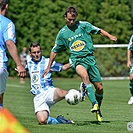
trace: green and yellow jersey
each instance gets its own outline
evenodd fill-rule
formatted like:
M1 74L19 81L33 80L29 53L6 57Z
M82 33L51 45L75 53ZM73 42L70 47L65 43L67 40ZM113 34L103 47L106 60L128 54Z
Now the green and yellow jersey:
M57 53L64 50L67 47L69 50L70 54L70 58L74 58L81 57L91 54L92 55L94 51L94 48L91 36L90 34L99 34L97 33L101 30L100 29L94 26L88 22L84 21L77 21L74 27L69 27L66 25L60 30L56 38L55 45L52 50L52 52L56 52Z

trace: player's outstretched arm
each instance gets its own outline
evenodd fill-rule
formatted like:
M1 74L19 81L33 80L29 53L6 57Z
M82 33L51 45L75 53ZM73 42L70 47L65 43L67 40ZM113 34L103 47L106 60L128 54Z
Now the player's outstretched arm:
M44 72L42 76L43 77L49 73L47 72L49 72L53 62L55 58L57 53L51 52L50 55L49 62L47 67Z
M70 63L66 63L68 64L64 64L62 68L63 71L67 70L71 67Z
M128 49L127 52L127 66L129 69L132 65L131 58L131 50Z
M100 32L101 35L104 36L108 37L109 39L113 41L117 41L117 37L110 34L106 31L101 29Z

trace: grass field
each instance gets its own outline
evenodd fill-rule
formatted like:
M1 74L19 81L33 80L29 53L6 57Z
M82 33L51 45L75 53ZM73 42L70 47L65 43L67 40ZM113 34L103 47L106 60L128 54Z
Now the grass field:
M82 102L77 105L68 105L65 100L63 100L59 102L55 105L51 107L51 116L55 117L61 114L65 116L67 118L71 119L76 122L74 123L76 124L69 124L47 125L38 125L38 123L34 114L33 101L33 97L31 93L29 92L30 88L29 79L26 79L26 83L23 85L19 83L19 79L13 78L13 79L9 78L7 84L7 88L4 99L4 106L18 119L21 124L27 128L30 132L31 133L86 133L128 133L127 127L127 123L133 121L133 106L126 105L130 97L130 95L128 87L128 80L103 80L104 90L104 98L103 102L102 107L101 107L104 120L101 124L97 123L96 119L94 114L90 112L91 106L90 101L86 98L85 102ZM65 89L69 90L67 89L73 88L78 89L80 83L80 79L64 79L60 78L62 79L54 79L54 85L61 88Z

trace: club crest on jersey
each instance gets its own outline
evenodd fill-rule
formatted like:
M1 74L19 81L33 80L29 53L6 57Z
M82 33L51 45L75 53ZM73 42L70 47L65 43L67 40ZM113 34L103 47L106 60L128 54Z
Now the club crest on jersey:
M37 82L39 78L37 74L34 74L32 78L33 83L36 83Z
M78 40L76 41L72 44L71 49L74 51L80 51L84 48L85 44L86 43L80 40Z

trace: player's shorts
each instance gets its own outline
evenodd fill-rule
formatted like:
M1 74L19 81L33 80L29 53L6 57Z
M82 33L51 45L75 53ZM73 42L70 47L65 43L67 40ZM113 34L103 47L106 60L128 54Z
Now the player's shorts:
M0 68L0 94L4 93L6 89L6 82L9 74L8 73L7 69L3 68Z
M96 63L95 57L93 55L89 55L84 57L73 58L69 60L72 68L76 71L76 67L77 65L81 65L85 67L88 73L90 81L90 82L94 83L92 82L101 82L101 78L100 73L98 67Z
M54 96L54 92L56 88L52 87L49 87L48 90L42 90L44 89L38 90L42 93L35 95L34 100L34 105L35 113L39 112L37 111L41 111L45 110L49 112L50 115L50 107L55 104L55 102L53 98Z

